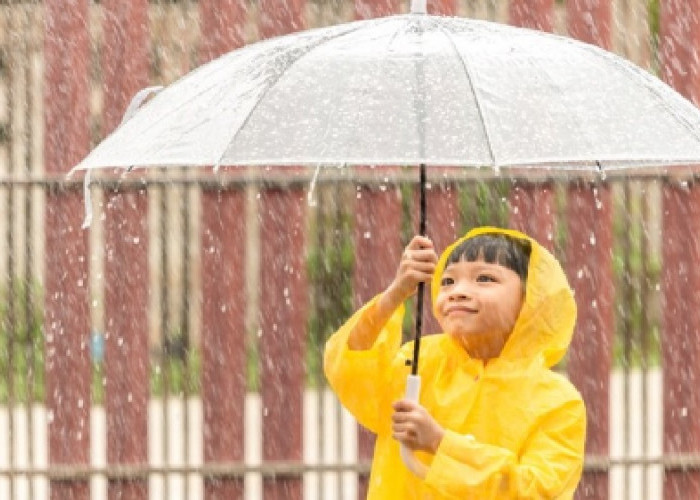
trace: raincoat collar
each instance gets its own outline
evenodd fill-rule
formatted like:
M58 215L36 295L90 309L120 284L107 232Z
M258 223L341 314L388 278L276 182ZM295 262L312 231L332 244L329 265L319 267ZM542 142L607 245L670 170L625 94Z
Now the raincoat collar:
M571 288L559 263L551 253L532 238L518 231L492 227L480 227L472 230L445 249L440 258L432 280L431 292L434 307L442 276L448 258L454 248L466 240L484 234L502 234L529 241L531 245L531 250L525 294L522 308L511 334L498 358L488 363L500 364L504 362L529 363L538 362L550 368L562 359L572 339L576 316L576 306Z

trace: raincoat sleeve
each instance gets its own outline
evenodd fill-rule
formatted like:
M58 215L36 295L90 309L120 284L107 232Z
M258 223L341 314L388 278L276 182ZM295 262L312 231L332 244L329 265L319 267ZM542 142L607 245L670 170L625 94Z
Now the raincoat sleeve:
M380 330L374 343L368 350L351 350L348 345L348 339L353 329L363 322L363 327L368 325L369 311L377 301L378 295L358 311L327 341L324 356L324 370L330 385L344 406L354 415L358 422L371 431L377 433L382 412L381 408L389 399L388 389L392 362L400 349L404 309L403 305L398 308Z
M585 409L582 400L571 400L553 410L539 420L538 424L526 441L519 455L508 449L478 442L474 437L447 431L439 447L426 477L426 483L449 499L480 498L525 499L572 499L582 471L585 435Z

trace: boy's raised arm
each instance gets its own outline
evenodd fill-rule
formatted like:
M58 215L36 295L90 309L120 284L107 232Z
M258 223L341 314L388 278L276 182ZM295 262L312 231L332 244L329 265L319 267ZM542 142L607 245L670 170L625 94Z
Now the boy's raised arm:
M414 294L419 282L429 282L432 277L437 261L437 256L432 242L429 238L422 236L415 236L404 250L395 278L374 304L365 312L367 321L359 323L352 330L348 339L348 347L352 350L366 350L371 348L382 328L399 306Z

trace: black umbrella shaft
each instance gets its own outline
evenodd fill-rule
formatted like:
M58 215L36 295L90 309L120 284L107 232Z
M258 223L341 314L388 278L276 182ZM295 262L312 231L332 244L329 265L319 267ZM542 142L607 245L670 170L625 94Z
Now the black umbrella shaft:
M420 342L422 333L422 324L423 300L425 287L425 283L421 282L418 286L417 293L417 300L415 318L415 334L413 356L411 367L411 371L412 375L417 375L420 346ZM427 181L426 168L426 164L420 164L420 171L419 196L420 208L419 231L420 236L425 236L426 232L426 185Z

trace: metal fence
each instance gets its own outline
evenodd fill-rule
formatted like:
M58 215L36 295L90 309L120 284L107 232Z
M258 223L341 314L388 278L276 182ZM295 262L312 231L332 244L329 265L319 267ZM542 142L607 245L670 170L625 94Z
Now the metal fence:
M346 173L322 173L314 190L304 175L291 180L239 171L157 171L94 179L91 189L94 220L89 232L63 226L66 214L79 223L82 216L82 182L46 172L44 116L51 100L44 86L45 2L0 2L0 430L0 498L106 498L108 490L137 498L265 497L347 499L363 494L372 444L329 393L320 370L322 342L360 301L380 289L387 272L367 263L372 250L391 256L411 234L414 176L407 170L384 180ZM693 228L697 185L694 180L636 179L597 187L608 192L611 240L601 255L609 254L613 300L601 351L611 357L608 381L565 362L558 368L593 388L585 394L591 415L599 417L592 427L581 498L618 499L691 498L698 485L698 401L692 390L696 347L692 262L696 256ZM441 242L475 224L539 224L542 213L513 215L517 183L509 179L483 181L463 173L432 183L434 232ZM200 2L151 2L149 9L149 82L165 83L197 64L201 27ZM656 65L645 2L612 1L614 25L612 48L646 68ZM577 269L570 243L580 236L582 221L571 215L572 185L554 181L535 186L552 194L551 245L574 281ZM96 143L105 130L102 5L91 3L88 101L90 142ZM352 1L306 2L304 10L309 27L349 20L354 16ZM508 2L466 0L455 3L458 15L506 20ZM285 268L273 257L286 249L295 252L300 296L268 283ZM52 323L62 310L79 313L85 331L66 332L72 343L62 344ZM257 39L261 2L246 2L245 42ZM280 317L266 310L272 300L305 305L292 315ZM62 242L78 241L75 261L87 269L75 278L62 256L74 251ZM356 202L358 194L381 201L374 220ZM566 11L557 3L553 30L566 32ZM120 217L127 213L129 242L118 237ZM276 324L292 331L287 342L271 332ZM296 223L302 238L278 235ZM673 280L686 280L679 300ZM580 355L589 366L607 361Z

